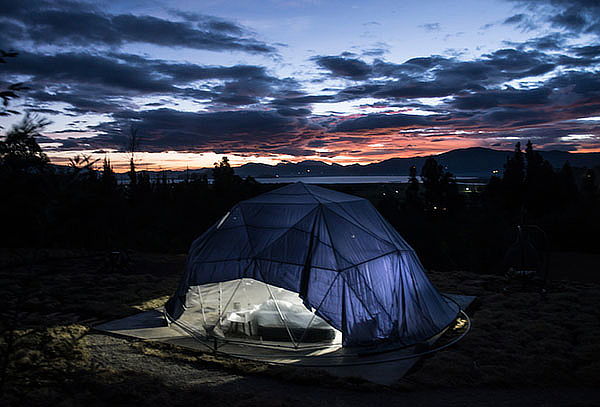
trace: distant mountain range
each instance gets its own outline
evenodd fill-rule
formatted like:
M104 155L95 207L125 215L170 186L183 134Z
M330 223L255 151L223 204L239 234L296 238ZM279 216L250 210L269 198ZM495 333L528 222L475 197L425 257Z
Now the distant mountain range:
M394 158L375 163L364 165L355 164L349 165L330 164L319 161L309 160L296 163L285 162L274 165L255 163L249 163L235 168L236 174L243 177L250 176L258 178L312 176L404 176L409 175L409 170L412 165L417 166L417 173L420 174L421 168L427 158L433 157L449 171L460 177L474 177L487 178L496 171L501 174L507 159L514 152L474 147L454 150L442 154L407 158ZM590 168L600 165L600 153L572 153L555 150L553 151L540 151L543 157L558 169L568 162L574 167L586 167ZM166 175L170 179L181 179L185 177L186 171L175 171L167 170L153 173ZM188 175L193 176L205 174L211 177L211 167L189 170ZM127 174L117 174L120 179L127 180Z
M458 176L465 176L488 177L495 171L502 172L507 159L513 152L474 147L473 148L457 149L439 155L405 158L394 158L375 163L364 165L357 164L344 166L337 164L329 164L318 161L304 161L297 163L280 163L276 165L249 163L235 168L236 174L241 176L266 177L314 176L397 175L408 175L411 166L416 166L419 174L422 166L427 158L433 157L449 171ZM543 157L547 160L556 168L561 168L566 161L575 167L593 167L600 164L600 153L572 153L554 150L555 151L540 151Z

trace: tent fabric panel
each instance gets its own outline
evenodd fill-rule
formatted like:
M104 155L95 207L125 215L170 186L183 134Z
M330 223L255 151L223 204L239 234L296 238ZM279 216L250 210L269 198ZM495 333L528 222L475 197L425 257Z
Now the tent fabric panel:
M369 315L376 316L373 331L378 338L388 336L393 332L395 320L392 315L394 304L394 298L387 291L382 293L380 289L378 294L373 287L374 281L380 278L384 278L385 273L390 269L380 269L378 273L372 278L364 272L372 264L368 263L345 271L342 274L344 281L353 294L360 302L362 306Z
M328 205L328 209L352 223L359 225L364 229L375 235L380 239L390 243L400 250L413 250L410 246L400 235L381 215L369 201L365 200L350 202L343 204L339 203Z
M401 284L402 274L398 252L392 253L361 264L351 269L344 271L344 275L347 281L355 281L361 292L365 289L365 296L370 298L374 301L372 306L379 306L384 308L389 316L397 315L397 309L396 294L397 288Z
M210 262L243 258L251 256L251 247L245 227L232 230L227 230L215 229L210 236L197 243L199 244L193 256L189 256L188 262L197 263Z
M286 233L264 249L258 254L259 258L264 258L269 259L274 262L288 263L300 265L304 265L309 254L308 251L308 244L310 237L310 233L295 229L289 229Z
M253 253L258 257L265 257L266 253L272 253L277 250L284 250L284 252L280 253L280 257L287 255L292 255L297 254L298 258L298 251L303 251L307 245L307 241L309 240L311 231L314 226L317 212L316 208L314 208L295 222L290 224L287 229L269 230L265 230L253 227L248 227L248 233L253 246ZM289 262L295 262L290 259Z
M277 247L285 246L289 248L296 246L290 243L290 236L289 238L290 229L279 229L275 230L273 229L265 230L260 228L256 228L252 226L248 226L246 231L251 249L252 256L260 258L265 257L265 253L272 252L271 246L279 246Z
M338 330L342 331L342 312L343 290L343 281L340 277L339 273L331 271L323 271L319 273L312 273L310 284L307 296L304 300L309 307L314 310L317 315L327 321L330 325Z
M400 257L403 274L401 292L404 296L403 309L399 310L403 314L405 321L405 331L401 333L405 341L412 342L431 337L452 322L456 317L460 308L454 303L444 298L432 284L423 272L420 262L414 253L403 252Z
M363 301L357 297L355 292L352 287L341 278L344 282L343 287L343 308L342 323L343 345L358 345L370 343L375 340L382 339L378 325L377 319L380 313L378 312L370 312L365 306Z
M326 206L328 209L344 219L348 222L353 224L359 227L372 236L377 239L388 242L392 242L387 232L377 225L375 214L371 213L377 211L366 201L362 200L342 204L340 203L332 203Z
M245 226L245 223L241 213L241 209L239 206L235 206L221 218L221 220L217 222L216 227L217 230L222 230L233 229Z
M363 199L362 198L324 188L313 185L309 185L301 183L293 183L250 199L244 202L269 204L278 203L289 203L298 204L338 202L349 202Z
M287 204L260 205L248 204L243 202L238 205L243 217L245 225L250 225L256 228L261 228L267 230L272 228L281 229L286 229L298 222L314 209L316 205L285 205Z
M285 204L293 206L303 206L307 205L311 206L319 203L311 196L304 196L282 195L283 196L272 197L252 198L251 200L253 204L272 205L278 205Z
M341 268L345 268L353 266L378 257L383 254L392 252L397 250L395 246L385 241L375 238L366 230L348 221L326 207L324 207L323 213L326 226L335 250L338 255L337 260Z
M251 273L246 273L245 277L250 278L267 283L280 288L295 292L299 292L299 276L302 270L302 265L287 264L266 260L255 260L255 266Z
M314 268L336 270L337 266L336 258L331 247L322 241L321 238L329 241L328 233L322 233L325 227L319 218L319 213L315 210L308 216L288 230L281 236L258 254L259 258L267 258L275 262L290 263L301 265L309 265Z
M250 259L232 260L226 260L218 262L204 263L192 263L188 265L188 278L186 283L188 286L224 282L240 278L253 273L253 265Z
M218 223L209 228L209 229L196 239L192 243L188 252L188 260L197 258L203 249L203 245L207 242L217 229ZM229 214L227 214L221 219L223 220Z
M339 270L338 266L333 248L325 244L320 241L316 241L311 257L311 261L310 263L313 268L316 268L330 270Z
M317 198L320 203L343 202L345 203L363 200L363 198L320 187L313 185L304 184L308 192L312 194Z
M243 202L255 204L257 203L266 204L299 204L317 204L318 202L312 194L307 193L307 190L302 183L294 183L260 195L249 199Z

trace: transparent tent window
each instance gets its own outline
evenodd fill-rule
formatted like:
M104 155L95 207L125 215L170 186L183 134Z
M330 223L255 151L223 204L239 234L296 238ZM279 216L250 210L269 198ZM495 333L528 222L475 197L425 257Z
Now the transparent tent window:
M341 346L342 333L331 326L316 314L316 310L308 310L297 293L249 278L243 278L224 282L190 287L186 297L186 308L179 321L195 330L200 337L215 338L226 341L294 348Z

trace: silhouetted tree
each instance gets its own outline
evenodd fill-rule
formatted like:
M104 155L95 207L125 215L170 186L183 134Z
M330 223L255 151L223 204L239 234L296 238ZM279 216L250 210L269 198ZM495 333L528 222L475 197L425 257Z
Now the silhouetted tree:
M425 162L421 171L421 177L423 182L425 201L430 208L435 206L437 208L441 200L441 182L444 171L442 166L438 164L436 160L430 157Z
M592 205L592 206L596 203L597 199L598 191L598 186L596 181L596 177L595 173L593 169L588 169L585 173L582 184L582 192L584 200L587 205Z
M136 176L135 161L135 154L139 145L140 139L139 141L138 130L131 125L127 141L127 150L130 155L130 170L128 174L130 179L130 186L134 190L138 180Z
M6 89L0 91L0 97L2 100L2 104L0 107L0 116L7 116L17 114L20 112L13 110L9 109L9 105L12 100L18 98L19 96L17 92L29 89L22 83L14 83L9 85ZM19 54L15 52L7 52L0 49L0 63L7 63L7 59L16 57Z
M241 184L242 180L239 176L235 175L235 171L230 165L229 161L227 157L223 157L221 161L214 164L214 167L212 171L213 180L213 184L214 188L217 193L226 194L230 194L234 188L239 187L239 184Z
M226 209L241 200L246 199L257 194L260 188L260 184L253 178L249 176L244 179L237 175L231 166L227 157L223 157L221 161L216 163L212 171L213 181L213 190L216 194L216 199L225 204Z
M153 187L149 171L142 171L135 173L136 183L135 188L137 188L137 192L140 196L141 199L144 196L149 196L152 192Z
M443 166L437 163L436 159L429 157L424 164L421 173L424 189L425 203L427 210L437 213L446 213L457 209L461 201L456 182L452 173L445 171Z
M79 154L69 159L69 166L75 176L83 175L95 177L95 173L93 167L100 159L92 159L92 155Z
M447 211L452 212L456 211L462 208L463 200L458 190L458 186L455 179L454 175L450 172L446 171L442 177L441 183L442 191L443 204Z
M525 150L526 166L526 171L525 179L533 182L538 176L537 172L539 171L542 164L543 159L539 153L533 150L533 145L531 141L532 140L528 140Z
M520 213L523 209L523 201L525 177L525 164L524 155L521 149L521 143L517 142L515 146L514 155L508 158L504 168L505 168L502 181L504 200L508 209L512 212Z
M483 201L492 206L497 207L500 201L504 198L503 193L503 178L492 174L483 192Z
M116 177L111 165L110 160L106 157L105 156L103 163L103 168L101 180L102 180L103 185L110 187L116 186L117 182L116 181Z
M421 201L419 195L419 181L417 178L417 171L416 166L412 165L409 170L409 179L408 184L405 191L406 197L406 204L407 208L412 209L418 209L421 205Z
M0 140L0 164L7 167L12 170L42 170L50 161L39 145L35 138L40 136L40 131L51 122L46 119L27 114L21 121L13 126L4 136L4 140Z
M559 191L558 192L560 199L560 201L563 207L578 200L578 190L574 175L573 170L569 162L565 162L558 174Z
M215 163L212 172L214 181L225 182L229 182L235 178L235 172L231 166L227 157L223 157L220 161Z
M525 192L525 204L528 211L536 215L539 215L556 206L557 202L558 183L556 174L551 164L541 156L541 154L533 149L533 145L529 139L526 148L525 156L526 158L526 173L524 186Z

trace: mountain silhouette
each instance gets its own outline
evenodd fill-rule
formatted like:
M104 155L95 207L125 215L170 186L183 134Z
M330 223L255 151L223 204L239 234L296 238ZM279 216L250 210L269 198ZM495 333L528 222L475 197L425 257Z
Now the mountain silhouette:
M364 165L355 164L344 166L337 164L330 164L313 160L304 161L297 163L284 162L273 165L253 163L245 164L234 169L239 176L267 177L308 176L401 175L408 175L410 167L415 165L419 174L423 164L427 158L433 157L449 171L456 175L463 176L489 177L495 171L502 172L506 159L514 152L509 150L499 150L477 147L471 148L457 149L437 155L403 158L394 158L375 163ZM556 168L562 167L566 161L575 167L586 167L590 168L600 164L600 153L571 153L564 151L537 151Z

